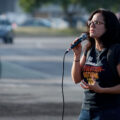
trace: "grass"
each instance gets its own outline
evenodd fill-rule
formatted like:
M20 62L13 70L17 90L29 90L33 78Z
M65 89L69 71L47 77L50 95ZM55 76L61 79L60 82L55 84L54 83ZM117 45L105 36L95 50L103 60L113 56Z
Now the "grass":
M14 30L15 32L16 37L18 35L23 35L38 36L67 36L74 35L78 35L86 29L84 27L82 30L80 29L69 28L65 29L55 29L51 28L39 27L19 27Z

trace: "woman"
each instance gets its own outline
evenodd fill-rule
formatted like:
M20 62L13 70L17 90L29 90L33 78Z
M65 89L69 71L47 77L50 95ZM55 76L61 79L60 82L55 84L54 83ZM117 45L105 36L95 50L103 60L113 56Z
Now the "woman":
M116 13L116 15L120 23L120 13Z
M84 54L80 58L82 48L81 44L77 45L73 50L74 54L74 59L71 72L73 81L76 83L80 83L81 86L84 90L85 96L80 115L79 120L120 120L120 44L119 46L120 40L120 25L118 20L115 14L110 11L102 9L99 9L94 12L93 12L88 21L88 37L89 41L85 48ZM115 59L115 67L118 77L115 77L114 73L111 68L107 58L109 50L110 49L117 44L117 49L116 47L117 52L117 56ZM76 39L74 42L78 41Z

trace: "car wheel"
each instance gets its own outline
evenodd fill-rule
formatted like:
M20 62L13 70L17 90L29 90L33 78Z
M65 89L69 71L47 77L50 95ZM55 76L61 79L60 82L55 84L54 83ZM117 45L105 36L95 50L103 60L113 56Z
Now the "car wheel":
M6 45L8 42L8 38L4 38L3 40Z
M13 42L13 38L4 38L4 43L7 44L12 44Z
M8 43L12 44L13 42L13 38L9 38L8 41Z

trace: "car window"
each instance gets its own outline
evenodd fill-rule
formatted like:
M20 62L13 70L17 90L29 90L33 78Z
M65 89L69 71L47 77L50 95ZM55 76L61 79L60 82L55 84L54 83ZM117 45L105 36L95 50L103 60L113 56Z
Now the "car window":
M7 20L0 20L0 25L11 25L11 23Z

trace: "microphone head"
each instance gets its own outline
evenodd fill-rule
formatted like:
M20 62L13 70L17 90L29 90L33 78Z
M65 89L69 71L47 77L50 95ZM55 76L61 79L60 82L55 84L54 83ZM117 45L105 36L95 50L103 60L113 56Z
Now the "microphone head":
M82 33L76 42L68 49L67 50L65 53L66 54L67 53L77 45L81 42L85 40L86 38L87 40L88 35L87 37L87 33Z
M79 38L80 40L81 38L81 42L86 39L87 39L88 36L87 33L82 33Z

